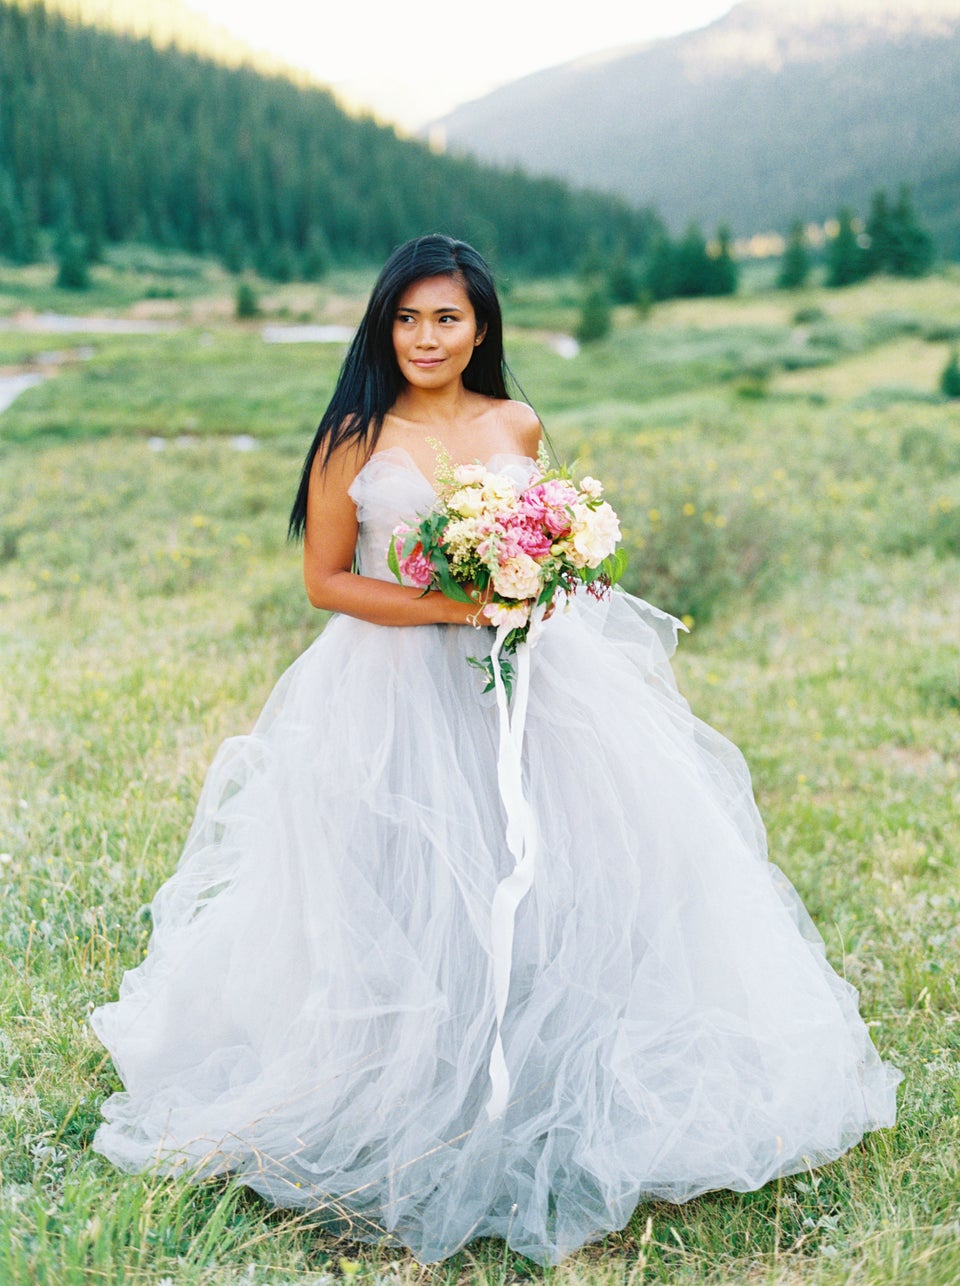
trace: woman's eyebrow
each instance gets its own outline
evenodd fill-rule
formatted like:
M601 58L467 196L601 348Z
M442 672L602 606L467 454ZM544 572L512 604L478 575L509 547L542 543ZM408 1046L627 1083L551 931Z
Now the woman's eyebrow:
M458 305L449 305L436 308L432 311L436 314L448 313L455 312L460 313L463 311ZM412 307L402 306L398 306L397 312L415 313L419 315L420 310Z

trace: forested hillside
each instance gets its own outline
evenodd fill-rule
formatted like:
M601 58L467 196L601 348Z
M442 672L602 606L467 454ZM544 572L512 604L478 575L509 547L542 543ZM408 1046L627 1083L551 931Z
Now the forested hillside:
M906 183L913 187L919 213L945 253L960 258L960 0L742 0L723 18L703 29L641 47L620 49L538 73L455 110L445 123L449 147L502 163L516 162L654 204L675 232L695 218L708 226L727 221L739 236L775 228L785 232L793 220L823 221L844 205L864 210L873 191Z
M78 25L39 6L20 7L0 2L0 255L23 259L35 252L37 228L69 229L84 236L95 250L105 242L136 239L218 255L233 269L249 264L276 278L319 275L328 264L377 261L405 237L440 229L473 241L498 262L533 272L563 270L580 261L588 242L643 253L657 220L616 197L576 191L558 179L530 180L521 171L439 156L366 118L349 117L324 90L222 65L176 49L159 50L151 43Z
M287 67L281 60L264 51L254 49L192 7L188 0L5 0L21 8L41 7L74 22L121 34L148 39L159 48L175 46L183 51L195 53L226 65L246 65L262 72L287 74L304 82L309 79L305 72Z

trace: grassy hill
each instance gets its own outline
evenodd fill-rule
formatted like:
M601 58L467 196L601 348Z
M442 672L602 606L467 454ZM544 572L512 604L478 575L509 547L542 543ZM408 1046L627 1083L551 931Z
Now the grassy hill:
M727 220L738 234L787 227L793 219L824 220L845 203L864 211L875 188L914 185L921 210L946 254L960 256L960 184L955 167L960 126L960 0L844 0L788 4L771 0L745 0L705 29L641 47L617 50L535 74L454 111L444 122L449 148L504 162L517 161L534 169L621 193L635 202L653 204L676 231L692 218L712 225Z

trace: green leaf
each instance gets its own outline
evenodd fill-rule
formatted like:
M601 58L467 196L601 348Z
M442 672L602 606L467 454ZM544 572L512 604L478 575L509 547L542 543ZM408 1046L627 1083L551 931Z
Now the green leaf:
M625 549L621 546L616 549L614 553L604 560L602 566L612 585L617 583L622 577L627 567L628 557Z
M397 537L393 536L390 541L387 553L387 564L389 569L396 578L398 582L402 583L402 578L397 550Z
M493 664L491 656L484 659L474 657L467 657L468 663L483 673L487 681L486 685L483 689L484 694L494 689L495 683L493 672Z
M453 577L446 556L441 554L431 560L436 571L442 592L448 597L458 601L473 604L477 603Z
M483 690L484 694L495 689L494 664L492 655L482 659L475 657L467 657L468 663L483 673L487 681ZM514 671L512 663L501 655L499 661L500 671L508 703L512 697L514 678Z

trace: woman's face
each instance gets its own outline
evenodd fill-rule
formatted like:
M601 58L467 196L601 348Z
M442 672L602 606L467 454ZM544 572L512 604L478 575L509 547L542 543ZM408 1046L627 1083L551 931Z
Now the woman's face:
M424 389L438 389L459 381L470 360L475 347L482 343L484 332L478 329L474 310L461 280L454 276L436 276L422 279L412 284L401 294L394 318L392 335L394 349L401 375L412 386Z

